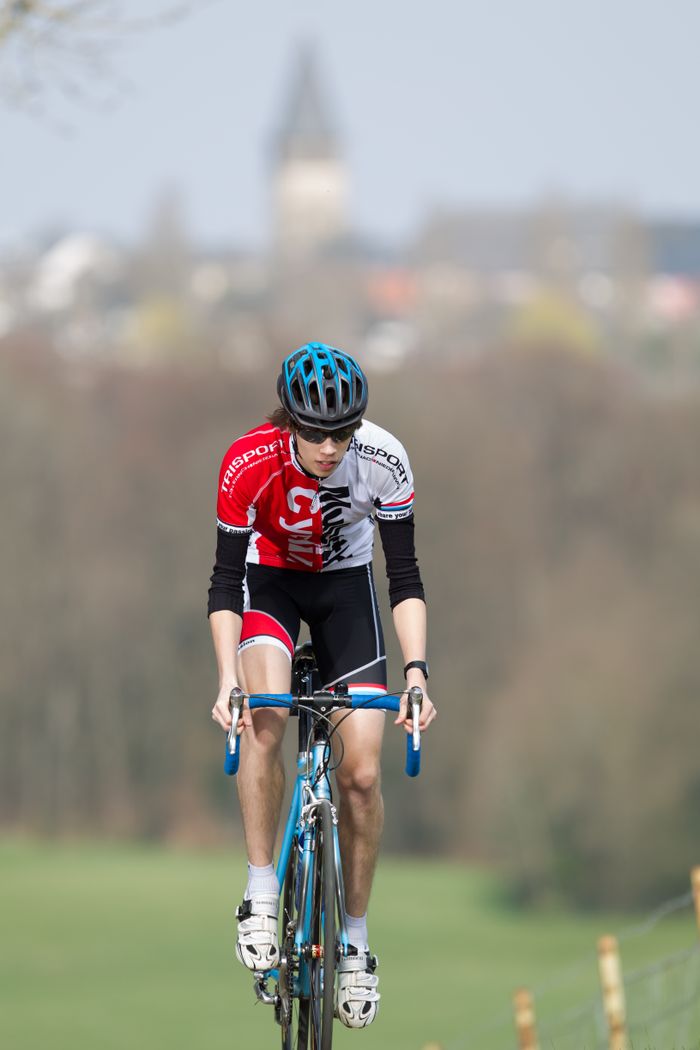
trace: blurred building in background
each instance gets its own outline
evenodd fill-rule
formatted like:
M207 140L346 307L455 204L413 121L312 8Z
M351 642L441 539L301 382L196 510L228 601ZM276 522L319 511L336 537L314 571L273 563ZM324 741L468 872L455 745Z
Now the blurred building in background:
M342 238L348 227L348 173L342 159L337 133L328 112L327 94L320 81L314 52L306 45L301 52L280 130L274 145L273 162L275 251L290 264L319 254Z
M64 356L101 358L131 366L175 358L249 369L264 367L292 344L315 338L354 348L370 369L391 370L418 352L459 360L507 342L552 341L583 352L616 356L654 375L700 373L700 220L674 221L639 213L623 202L573 200L548 195L524 209L465 207L434 210L400 244L384 245L354 226L350 204L352 174L344 157L344 144L329 103L330 87L309 44L300 47L280 110L271 151L269 243L259 250L236 248L232 229L229 248L209 249L188 239L185 205L173 190L164 190L140 245L116 245L88 231L64 231L19 250L0 261L0 335L30 329L44 333Z

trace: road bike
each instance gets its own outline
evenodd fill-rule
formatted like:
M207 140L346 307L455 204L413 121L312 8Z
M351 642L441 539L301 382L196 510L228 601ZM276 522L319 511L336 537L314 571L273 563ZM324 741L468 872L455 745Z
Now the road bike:
M275 1019L281 1028L282 1050L331 1050L335 1004L335 971L340 958L348 954L342 869L330 774L342 760L342 737L338 749L340 756L333 765L332 742L343 720L359 708L398 711L402 693L369 696L351 695L346 685L336 685L332 691L322 689L312 648L308 642L296 649L292 665L292 690L290 694L248 695L235 688L231 693L232 725L226 742L225 773L236 774L240 755L240 738L236 730L245 698L251 708L272 707L286 708L300 720L296 778L276 871L281 887L278 967L253 973L257 1000L274 1007ZM407 735L406 774L414 778L420 771L421 739L419 720L423 692L416 686L407 691L413 730ZM347 709L345 715L333 723L329 714Z

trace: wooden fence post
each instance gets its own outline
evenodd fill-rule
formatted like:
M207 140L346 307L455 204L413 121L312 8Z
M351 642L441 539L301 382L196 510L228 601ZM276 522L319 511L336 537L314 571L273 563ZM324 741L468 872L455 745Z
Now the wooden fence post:
M536 1021L533 997L528 989L522 988L514 993L513 1002L515 1021L519 1050L539 1050L536 1028Z
M621 964L617 939L612 936L604 936L598 940L599 972L604 1007L609 1033L609 1050L628 1050L628 1044L626 1026L626 1009Z
M691 882L693 893L697 923L699 932L700 932L700 866L697 866L692 869L691 876Z

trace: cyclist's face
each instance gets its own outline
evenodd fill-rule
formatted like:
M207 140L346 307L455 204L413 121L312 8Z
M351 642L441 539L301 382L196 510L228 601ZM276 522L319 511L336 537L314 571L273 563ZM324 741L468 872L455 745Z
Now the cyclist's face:
M330 434L326 434L320 443L306 440L297 431L296 440L299 461L306 470L318 477L325 477L331 474L339 464L348 448L352 437L348 437L341 441L334 440Z

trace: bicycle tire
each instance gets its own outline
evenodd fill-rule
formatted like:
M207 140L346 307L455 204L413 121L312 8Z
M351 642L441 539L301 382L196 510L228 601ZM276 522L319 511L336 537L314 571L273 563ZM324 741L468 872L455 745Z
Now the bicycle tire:
M310 976L310 991L308 1021L309 1050L331 1050L332 1045L335 999L336 944L336 877L332 809L329 800L321 800L317 810L316 836L311 907L311 933L315 943L322 947L322 957L309 960Z
M279 991L281 999L279 1020L282 1028L282 1050L307 1050L308 1036L309 998L294 996L293 988L295 973L293 960L294 940L294 931L299 920L297 913L297 891L300 868L300 854L296 837L292 843L283 886L280 945L282 950Z

